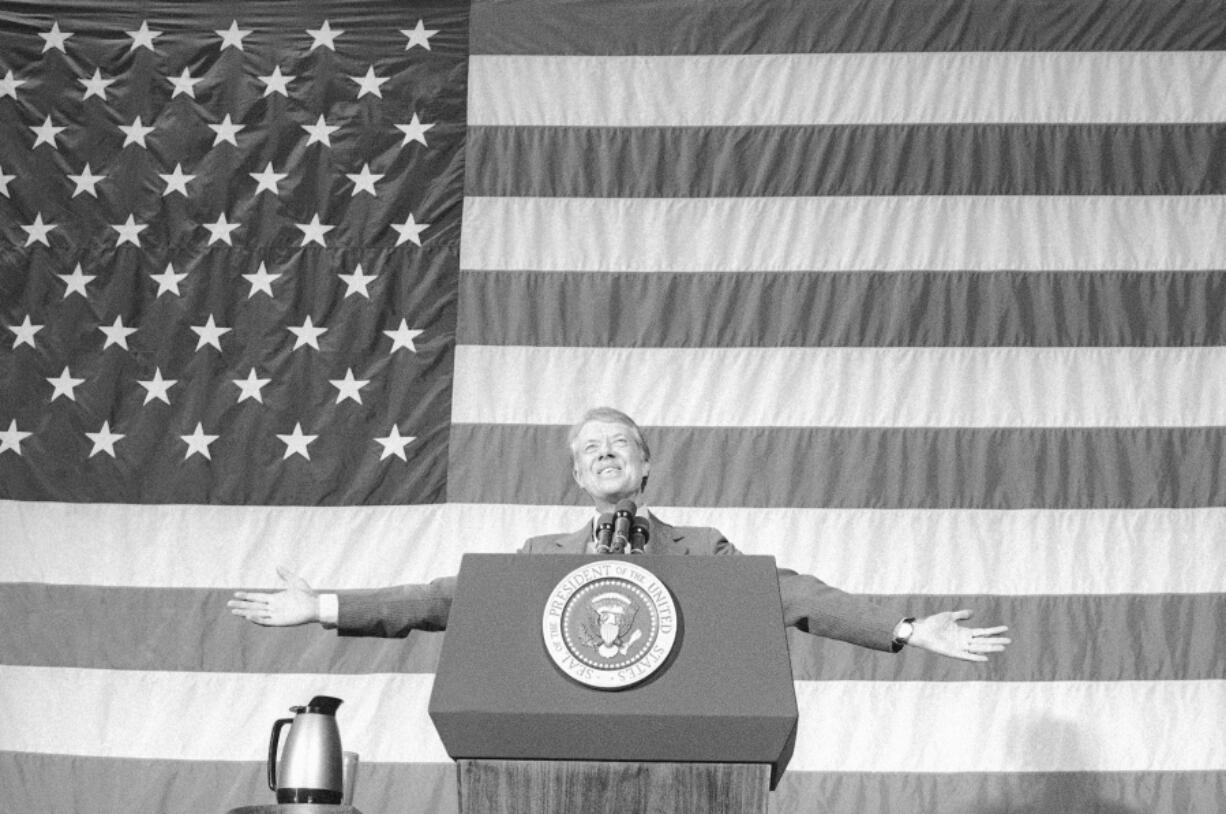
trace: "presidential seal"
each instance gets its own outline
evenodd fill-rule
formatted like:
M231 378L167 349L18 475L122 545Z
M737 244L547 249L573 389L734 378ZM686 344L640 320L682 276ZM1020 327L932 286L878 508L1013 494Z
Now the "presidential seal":
M671 652L676 639L678 620L674 600L662 582L643 567L624 560L597 561L577 568L560 581L551 594L542 618L542 630L547 651L557 666L568 676L588 686L613 690L629 687L642 681L659 669Z

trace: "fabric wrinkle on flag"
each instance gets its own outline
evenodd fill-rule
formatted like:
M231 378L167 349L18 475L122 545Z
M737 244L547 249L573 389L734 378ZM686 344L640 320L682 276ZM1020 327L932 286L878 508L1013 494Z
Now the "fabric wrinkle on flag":
M801 721L796 753L771 805L777 810L1215 812L1226 793L1224 613L1226 504L1220 364L1226 344L1221 5L1209 0L1123 0L1077 5L1010 0L858 0L852 3L493 0L447 5L359 4L41 5L0 10L0 577L0 783L27 810L221 809L268 800L262 764L270 722L317 692L343 697L341 733L362 758L362 811L457 811L453 771L424 710L443 634L388 641L341 639L312 627L266 632L224 614L233 589L270 585L283 564L322 589L371 587L454 574L464 553L514 551L528 535L576 528L591 515L565 466L564 429L584 407L611 402L643 423L656 451L649 500L670 523L718 526L738 545L909 614L972 606L978 622L1010 624L1015 644L991 664L973 668L908 652L893 658L789 632ZM176 723L186 715L208 723L193 740Z

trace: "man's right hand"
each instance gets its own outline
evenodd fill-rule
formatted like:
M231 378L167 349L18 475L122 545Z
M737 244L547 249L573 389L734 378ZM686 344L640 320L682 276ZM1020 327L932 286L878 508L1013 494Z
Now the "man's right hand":
M306 581L286 568L278 566L277 573L285 588L275 593L235 592L234 597L227 604L233 614L263 626L295 626L320 621L318 592L312 589Z

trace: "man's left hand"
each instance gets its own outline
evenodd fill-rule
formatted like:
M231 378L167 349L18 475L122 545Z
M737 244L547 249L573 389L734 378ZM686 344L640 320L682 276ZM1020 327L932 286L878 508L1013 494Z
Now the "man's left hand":
M984 628L971 628L959 624L973 615L971 610L963 609L955 611L948 611L917 619L908 645L956 659L978 662L988 662L988 653L1002 652L1012 639L1000 635L1007 631L1007 626Z

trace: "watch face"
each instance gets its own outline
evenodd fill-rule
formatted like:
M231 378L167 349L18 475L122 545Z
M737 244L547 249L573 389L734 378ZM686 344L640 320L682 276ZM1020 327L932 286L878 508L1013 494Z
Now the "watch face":
M913 633L914 626L913 623L905 621L898 623L896 641L904 643L908 642Z

